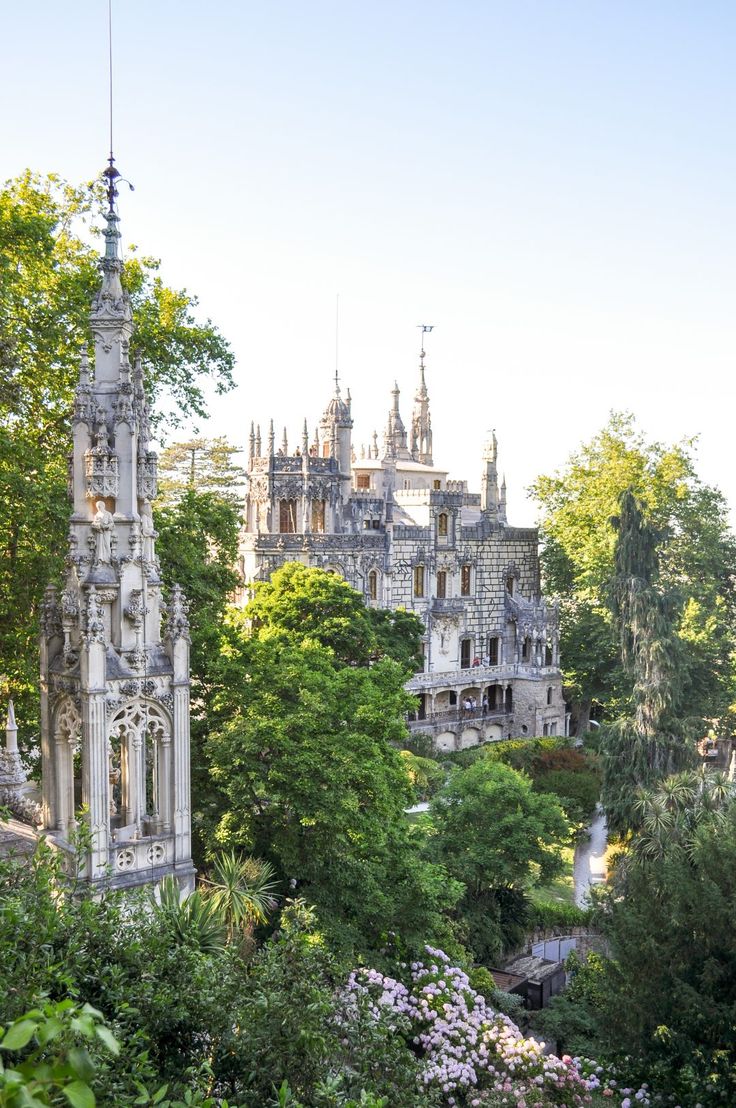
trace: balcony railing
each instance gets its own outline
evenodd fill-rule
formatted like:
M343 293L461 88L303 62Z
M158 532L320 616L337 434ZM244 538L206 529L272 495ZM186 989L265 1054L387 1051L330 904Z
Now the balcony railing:
M418 673L407 683L406 688L412 692L419 692L425 689L443 686L459 687L464 686L470 688L514 678L538 679L542 677L558 678L560 672L558 666L537 666L528 661L491 666L481 665L447 671L433 671L426 673Z
M498 719L510 714L514 709L501 706L486 708L478 707L474 709L466 709L454 707L444 711L427 712L422 718L409 718L408 723L409 729L413 731L422 730L423 727L432 726Z

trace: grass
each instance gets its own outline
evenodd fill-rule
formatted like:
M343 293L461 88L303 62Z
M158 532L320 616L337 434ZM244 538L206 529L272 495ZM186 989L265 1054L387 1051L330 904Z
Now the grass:
M562 854L564 861L564 870L557 878L543 885L537 885L529 890L530 899L535 903L556 903L574 905L573 859L575 854L573 846L562 849Z

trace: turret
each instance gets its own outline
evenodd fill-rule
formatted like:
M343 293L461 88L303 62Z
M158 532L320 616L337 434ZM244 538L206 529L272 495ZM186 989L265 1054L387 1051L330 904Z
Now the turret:
M400 390L396 381L392 393L392 402L388 417L384 438L384 453L386 457L394 459L398 458L407 459L411 457L407 447L407 433L400 414L399 406Z
M499 512L499 496L497 466L497 441L494 429L490 434L483 449L483 469L481 485L481 510L494 520L498 518Z
M411 453L414 460L423 464L433 465L431 419L429 407L429 398L425 378L425 368L424 363L425 353L422 348L420 359L420 381L414 400L411 434Z
M347 500L350 493L352 446L351 438L353 423L350 411L349 391L347 401L342 399L338 375L336 371L334 393L326 408L319 425L318 435L321 456L336 457L342 479L341 492L343 501Z

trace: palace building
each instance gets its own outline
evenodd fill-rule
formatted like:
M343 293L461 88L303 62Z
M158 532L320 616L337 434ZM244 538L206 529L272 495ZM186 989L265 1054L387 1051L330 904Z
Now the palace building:
M480 492L470 492L467 481L453 480L434 461L430 407L423 350L409 431L401 418L399 385L394 385L381 449L376 432L357 457L352 441L353 421L349 391L344 398L336 375L333 395L312 435L305 420L300 443L290 451L286 430L277 448L272 420L264 442L260 427L250 426L244 523L240 543L240 569L246 584L267 577L288 559L341 574L371 605L414 610L424 623L424 667L406 686L419 697L419 708L409 728L431 733L437 750L454 750L501 738L565 733L565 706L562 698L557 610L541 597L537 529L512 527L507 521L505 479L499 487L495 433L483 449Z

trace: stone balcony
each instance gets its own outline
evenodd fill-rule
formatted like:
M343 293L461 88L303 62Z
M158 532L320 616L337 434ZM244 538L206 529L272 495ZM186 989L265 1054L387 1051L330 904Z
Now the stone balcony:
M547 677L554 679L561 675L558 666L540 666L525 662L520 662L491 666L473 666L466 668L458 668L447 671L434 671L415 674L405 687L411 692L419 693L435 688L450 687L457 688L464 687L471 688L486 684L493 684L516 679L537 680Z
M513 710L502 707L466 709L455 707L442 711L428 712L421 718L411 718L407 720L407 726L411 732L439 729L472 722L497 721L513 714Z

